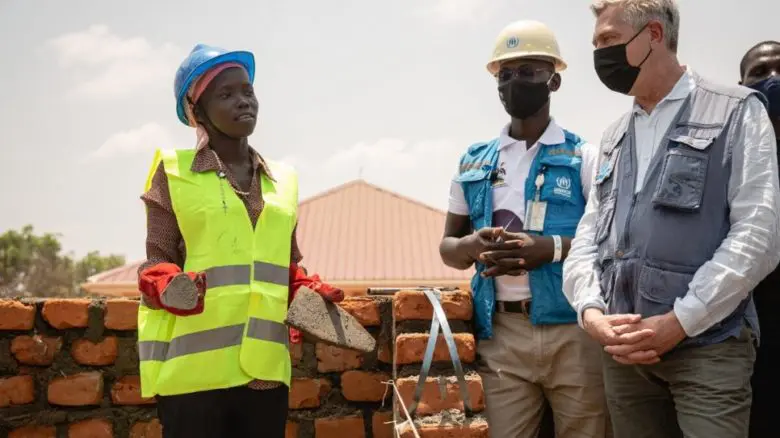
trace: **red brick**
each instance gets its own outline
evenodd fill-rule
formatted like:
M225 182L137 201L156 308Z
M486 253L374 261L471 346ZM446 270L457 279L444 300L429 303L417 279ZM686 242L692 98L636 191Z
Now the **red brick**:
M292 366L294 367L298 365L302 359L303 355L303 344L301 343L299 344L290 344L289 348Z
M373 298L367 297L350 297L344 299L339 305L358 320L363 326L376 326L380 325L380 316L378 304Z
M51 365L62 346L62 338L58 337L26 336L27 335L14 338L11 344L11 353L15 356L16 360L22 364L37 366L47 366Z
M117 380L112 387L111 392L112 403L116 405L138 405L155 404L156 400L153 398L143 398L141 395L141 385L139 376L126 376Z
M358 402L381 402L385 396L390 395L389 387L382 382L390 381L390 376L385 373L358 371L348 371L342 374L341 383L342 393L347 400Z
M318 362L318 372L322 373L331 372L340 372L352 369L357 369L362 365L363 359L363 355L359 352L321 343L317 343L315 349Z
M105 327L111 330L135 330L137 327L137 316L139 305L139 300L119 299L106 301L104 322Z
M0 300L0 330L30 330L34 327L35 313L36 311L33 305L26 304L13 300Z
M98 366L105 366L113 364L117 358L118 350L118 343L117 338L113 336L105 337L101 342L94 343L86 339L78 339L73 342L71 353L76 362L83 365Z
M420 291L398 291L393 298L393 307L394 317L396 321L409 320L430 320L433 316L433 308L430 302L424 293ZM453 320L470 320L472 317L473 309L471 296L468 292L460 291L455 291L451 292L442 292L441 299L442 306L448 319Z
M68 438L113 438L113 426L110 421L103 419L90 419L71 424L68 429Z
M320 406L322 397L326 395L330 391L331 387L330 383L324 379L292 378L291 387L288 404L289 409L305 409L316 408Z
M0 379L0 408L7 407L13 405L22 405L32 403L35 399L35 386L32 376L16 376Z
M353 438L365 438L365 434L364 423L362 417L354 416L348 417L333 417L316 419L314 423L315 429L315 438L342 438L346 437Z
M7 438L56 438L56 430L54 426L27 426L20 428L16 429L9 434Z
M42 312L44 319L53 327L57 329L82 328L87 327L88 323L88 308L91 302L89 299L53 299L45 301Z
M401 334L396 339L396 347L395 352L397 364L403 365L422 362L427 343L429 338L429 334L409 333L411 334ZM476 345L473 335L469 333L458 333L453 335L457 351L461 361L468 363L474 362L476 353ZM450 362L450 358L449 351L442 335L439 335L434 352L433 362Z
M421 415L428 415L451 409L464 410L463 402L460 396L460 388L455 377L447 378L445 397L442 400L438 378L428 377L424 386L416 412ZM481 378L476 376L466 376L466 384L470 398L472 410L476 412L484 411L485 405L484 393ZM396 384L404 403L407 407L411 405L415 388L417 384L418 377L397 379Z
M373 414L372 421L373 438L394 438L393 411L378 411Z
M149 422L139 422L134 424L131 429L129 436L129 438L162 438L162 427L158 419L155 419Z
M427 424L417 427L421 438L489 438L489 428L487 423L483 421L476 421L469 423L460 425L454 424ZM400 438L414 438L414 434L408 425L403 425L400 431Z
M299 428L299 427L298 423L289 421L286 423L285 434L285 438L298 438Z
M99 405L103 397L103 380L101 372L87 372L58 378L52 380L49 384L47 394L49 403L62 406L76 406Z

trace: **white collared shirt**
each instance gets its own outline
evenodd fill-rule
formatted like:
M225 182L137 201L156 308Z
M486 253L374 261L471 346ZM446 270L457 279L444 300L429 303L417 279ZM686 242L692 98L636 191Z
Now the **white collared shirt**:
M687 70L681 77L670 92L663 98L649 114L637 104L634 104L633 112L634 116L637 166L637 174L635 188L635 193L639 192L644 185L645 176L662 139L679 110L696 85L693 77Z
M677 299L674 305L674 313L689 337L697 336L732 313L754 287L775 268L780 260L780 218L777 213L780 206L780 184L778 180L778 164L775 134L766 110L758 98L751 96L747 100L740 120L733 121L742 127L734 130L740 138L733 152L732 171L728 186L731 229L711 259L697 270L690 284L687 295ZM564 265L564 293L577 312L580 323L583 310L593 307L605 310L605 304L601 294L599 271L595 268L598 257L595 230L599 209L598 196L591 196ZM660 145L663 136L684 99L695 86L691 73L687 70L669 94L649 115L635 108L636 147L638 158L638 184L642 184L649 165L649 158Z
M511 232L519 232L524 229L525 209L525 183L539 148L539 144L556 145L566 142L563 130L558 125L553 119L537 142L527 149L525 141L517 140L509 136L509 124L502 129L499 139L499 172L505 172L498 178L503 178L503 182L493 186L493 227L504 227ZM518 301L530 298L531 294L527 276L501 276L496 279L496 299L500 301ZM586 143L581 148L583 161L581 175L583 194L587 200L590 191L598 155L598 148L594 145ZM461 184L457 180L457 172L451 186L448 211L453 214L465 216L469 216L469 209Z

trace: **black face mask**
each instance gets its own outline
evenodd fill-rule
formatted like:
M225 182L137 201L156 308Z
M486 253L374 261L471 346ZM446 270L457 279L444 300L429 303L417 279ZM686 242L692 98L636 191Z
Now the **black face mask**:
M549 101L550 93L548 82L535 83L531 83L514 79L499 84L498 89L500 98L507 113L514 118L519 119L526 119L538 113L545 104Z
M623 94L628 94L633 87L641 71L641 67L648 58L652 52L652 46L642 62L637 66L630 65L627 58L627 45L631 43L636 37L644 31L646 25L626 43L602 48L594 50L594 63L597 74L602 82L611 90Z

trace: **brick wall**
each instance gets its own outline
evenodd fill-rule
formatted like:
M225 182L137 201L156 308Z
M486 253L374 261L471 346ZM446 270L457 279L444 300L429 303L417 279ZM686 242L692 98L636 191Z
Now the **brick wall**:
M484 410L485 402L481 379L475 371L476 345L471 326L472 312L471 294L461 291L442 292L442 304L453 334L457 351L466 375L466 382L474 416L467 417L464 413L463 401L460 397L460 391L450 359L449 350L440 335L435 348L433 362L414 416L416 427L422 438L485 438L489 436L487 423L480 413ZM405 406L410 407L416 385L419 379L420 369L429 336L430 325L434 309L423 292L415 291L400 291L393 296L393 327L395 343L394 379ZM406 419L398 403L395 404L395 420L399 425ZM401 427L400 438L410 438L415 437L409 427Z
M44 300L0 301L0 438L156 438L162 436L154 401L140 398L136 341L137 300L52 299ZM393 438L393 391L383 383L393 378L407 403L411 398L427 338L433 309L421 292L403 291L392 297L351 297L340 305L357 318L377 339L377 351L365 354L310 342L291 347L293 370L287 438ZM452 375L447 348L442 344L437 346L436 358L445 362L436 364L424 392L417 422L423 437L487 437L486 425L480 417L464 419L456 381L449 377L445 397L441 397L437 375ZM456 336L459 353L468 371L468 388L478 411L484 407L481 382L474 372L475 343L470 331L471 297L465 292L445 292L444 307ZM412 437L408 430L402 437Z

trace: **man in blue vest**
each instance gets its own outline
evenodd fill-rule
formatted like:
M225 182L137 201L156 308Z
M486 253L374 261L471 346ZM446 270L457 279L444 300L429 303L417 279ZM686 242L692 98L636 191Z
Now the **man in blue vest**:
M758 350L752 379L753 397L750 425L750 438L769 438L778 436L776 414L776 399L780 391L780 376L778 370L780 363L780 318L778 314L780 307L780 269L776 269L754 289L756 308L763 336ZM744 56L740 64L740 84L761 92L764 96L776 137L780 134L780 41L764 41L752 47Z
M600 347L576 326L577 317L561 290L562 263L585 206L597 157L596 149L576 135L559 127L550 116L550 93L558 90L561 84L560 72L566 68L553 33L542 22L520 21L507 26L498 37L488 70L497 80L499 97L511 119L496 139L471 145L461 159L451 187L449 209L440 250L443 261L453 268L467 269L476 264L477 273L472 280L480 372L484 388L491 436L501 438L536 438L547 400L552 407L556 436L602 438L607 434L608 424L601 373Z
M595 71L608 89L635 98L631 109L605 130L602 138L598 169L591 195L566 262L563 288L581 319L583 328L604 346L604 382L615 436L635 438L703 437L712 438L747 438L751 404L751 378L759 333L752 291L780 262L780 196L776 142L769 116L756 91L745 87L712 83L679 63L677 56L680 16L675 0L598 0L591 7L597 19L593 36Z

